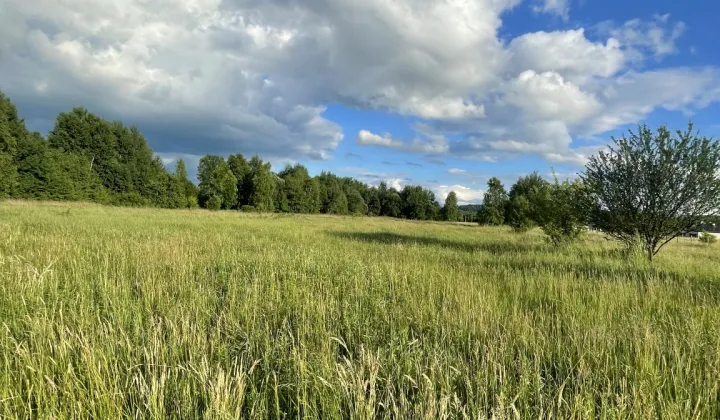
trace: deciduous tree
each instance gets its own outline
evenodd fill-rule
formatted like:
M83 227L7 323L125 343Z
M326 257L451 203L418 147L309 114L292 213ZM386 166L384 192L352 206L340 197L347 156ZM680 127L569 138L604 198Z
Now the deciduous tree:
M537 172L534 172L527 176L519 178L517 182L513 185L509 193L505 217L505 222L509 225L517 232L523 232L528 230L535 226L540 217L539 213L541 204L548 184Z
M609 236L631 247L638 238L646 255L650 261L669 241L696 226L706 217L718 214L720 207L720 144L693 131L693 127L690 123L687 130L673 133L663 126L654 132L645 125L639 126L638 130L620 138L612 138L613 142L609 149L591 157L581 177L587 186L592 204L589 222Z
M478 223L484 225L493 225L497 226L502 225L505 221L505 213L508 201L508 195L501 181L498 178L494 177L488 181L488 189L484 196L483 203L477 215Z
M457 199L457 195L454 191L450 191L446 197L442 212L444 220L453 222L458 220L459 212Z

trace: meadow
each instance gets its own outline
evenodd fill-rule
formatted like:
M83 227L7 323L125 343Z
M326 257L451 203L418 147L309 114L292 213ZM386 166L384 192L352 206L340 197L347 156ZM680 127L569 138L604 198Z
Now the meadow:
M538 232L514 234L507 228L375 218L116 208L96 205L10 201L0 203L0 418L594 418L720 418L720 246L711 247L687 240L672 241L653 263L621 257L616 245L590 233L579 243L555 250Z

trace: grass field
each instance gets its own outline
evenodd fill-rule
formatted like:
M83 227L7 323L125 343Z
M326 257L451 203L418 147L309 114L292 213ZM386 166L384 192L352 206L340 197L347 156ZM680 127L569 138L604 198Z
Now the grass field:
M507 229L371 218L270 215L116 208L77 204L0 202L0 417L17 418L342 418L720 418L720 246L709 247L688 241L672 242L652 265L620 259L615 246L591 234L580 244L558 251L545 244L539 232L516 236Z

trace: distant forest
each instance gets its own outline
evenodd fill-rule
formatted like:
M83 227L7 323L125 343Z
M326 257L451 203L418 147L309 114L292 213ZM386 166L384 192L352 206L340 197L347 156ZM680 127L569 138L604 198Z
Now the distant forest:
M422 220L473 220L478 208L466 206L458 209L456 193L448 194L444 208L440 206L433 192L421 186L408 185L399 191L382 183L378 186L371 186L349 177L343 177L327 172L311 177L303 165L288 165L279 172L273 172L270 164L256 155L248 159L240 153L228 156L206 155L200 159L197 176L199 182L196 186L188 177L185 161L177 160L174 172L169 171L148 145L142 133L135 127L129 127L118 121L108 121L81 107L59 114L47 138L36 132L29 132L11 100L0 91L0 197L27 199L71 201L87 201L120 206L145 206L167 208L196 208L272 212L383 216Z

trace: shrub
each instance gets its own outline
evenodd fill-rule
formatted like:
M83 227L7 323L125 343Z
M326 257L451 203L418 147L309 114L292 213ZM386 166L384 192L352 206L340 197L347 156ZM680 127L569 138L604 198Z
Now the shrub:
M707 232L708 231L704 231L700 234L699 238L699 242L705 243L709 245L717 242L717 238L713 235Z
M151 206L152 203L147 199L137 192L127 192L125 193L115 194L110 197L110 203L117 206L130 207L144 207Z
M580 180L576 180L572 183L566 180L560 184L556 176L554 184L548 184L537 196L536 219L552 244L556 246L574 241L580 237L584 230L589 206L584 186Z
M206 203L206 208L210 210L218 210L220 209L222 204L222 200L219 196L215 195L211 195L208 199Z

